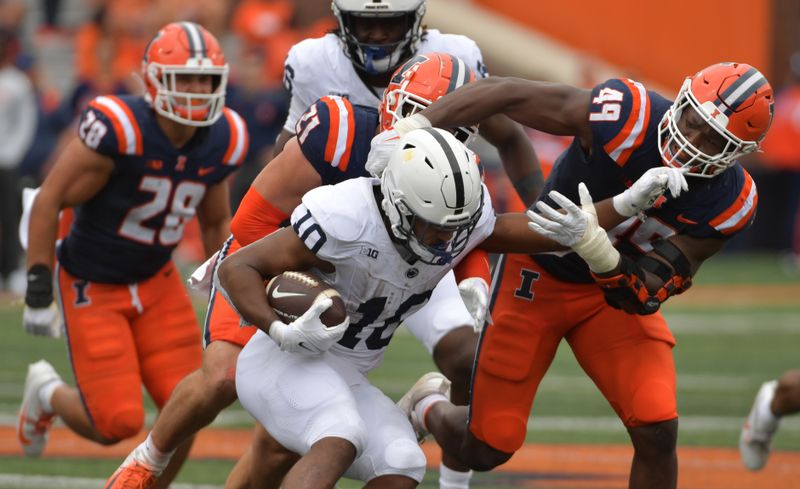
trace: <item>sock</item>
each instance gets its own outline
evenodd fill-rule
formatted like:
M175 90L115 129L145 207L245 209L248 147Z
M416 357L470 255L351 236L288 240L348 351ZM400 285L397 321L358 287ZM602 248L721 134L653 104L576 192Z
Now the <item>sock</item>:
M138 446L137 446L133 453L133 458L138 461L143 463L152 468L154 473L158 475L163 471L168 464L175 450L168 452L164 452L158 449L153 442L152 438L152 434L148 434L148 438Z
M37 393L42 408L45 413L52 414L54 411L51 403L53 395L56 389L65 383L59 379L53 379L42 386Z
M420 400L414 407L415 414L425 430L428 430L427 425L425 420L425 416L432 405L437 402L442 401L448 401L447 397L439 393L435 393L427 396Z
M442 463L440 466L439 489L469 489L469 483L473 473L471 470L466 472L457 471L449 468Z

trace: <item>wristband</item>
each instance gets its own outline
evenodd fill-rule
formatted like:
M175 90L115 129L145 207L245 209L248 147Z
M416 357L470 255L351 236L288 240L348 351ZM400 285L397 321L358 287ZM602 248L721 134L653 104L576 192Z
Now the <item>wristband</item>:
M612 245L605 232L599 229L595 229L591 236L586 237L572 247L575 252L586 262L592 272L599 274L605 273L611 271L619 264L620 254Z
M50 305L53 301L53 292L52 277L50 269L46 265L40 264L35 264L29 268L27 275L27 287L25 297L25 304L32 308L44 308Z

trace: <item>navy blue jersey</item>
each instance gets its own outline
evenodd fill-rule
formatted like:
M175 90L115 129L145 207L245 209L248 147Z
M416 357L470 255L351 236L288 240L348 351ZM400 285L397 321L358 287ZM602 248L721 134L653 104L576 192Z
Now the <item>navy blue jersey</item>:
M585 154L577 138L557 160L542 192L542 199L554 206L547 193L554 188L574 201L578 201L577 189L579 181L586 183L595 202L609 198L625 190L648 169L662 165L657 142L658 125L672 102L654 92L648 91L638 82L625 79L611 79L593 88L589 119L593 138L589 156ZM688 176L689 190L676 199L669 196L648 212L644 222L633 216L607 233L621 253L636 255L652 251L652 241L678 234L699 238L728 239L749 225L755 216L757 193L752 177L738 163L714 178L699 178ZM592 282L587 266L575 253L535 254L534 259L549 272L563 280L575 282Z
M322 185L332 185L352 178L370 176L364 167L370 150L371 141L379 125L378 113L375 108L351 104L348 99L337 96L326 96L316 101L298 121L296 128L297 138L304 156L319 174L322 180Z
M211 126L198 129L194 137L182 148L175 148L158 126L155 113L141 96L100 96L91 101L83 113L79 125L79 138L91 149L114 160L114 169L108 182L96 195L76 209L76 220L58 250L58 260L70 274L94 282L119 284L139 282L152 276L169 261L171 253L182 237L184 225L193 217L209 186L219 183L238 167L247 153L248 137L246 126L238 114L226 108L223 116Z

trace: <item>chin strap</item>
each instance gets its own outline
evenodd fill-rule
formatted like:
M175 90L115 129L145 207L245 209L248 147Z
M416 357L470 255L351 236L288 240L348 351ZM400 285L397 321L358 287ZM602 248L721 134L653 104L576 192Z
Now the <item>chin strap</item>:
M664 260L645 255L635 260L623 255L620 261L620 273L610 277L602 277L592 273L597 284L602 288L607 302L614 307L632 314L651 314L656 312L669 297L680 294L689 289L692 283L692 273L689 261L680 249L670 242L662 239L653 243L653 252ZM663 284L656 290L651 292L645 285L647 272L657 275Z

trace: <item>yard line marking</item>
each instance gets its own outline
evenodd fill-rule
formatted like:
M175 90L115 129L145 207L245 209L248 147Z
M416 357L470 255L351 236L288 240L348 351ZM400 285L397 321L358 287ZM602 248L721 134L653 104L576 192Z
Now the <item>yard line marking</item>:
M40 476L20 474L0 474L0 488L17 489L39 489L45 487L52 489L96 489L104 484L105 480L100 479L59 476ZM179 483L174 483L169 486L174 489L221 489L222 486Z

